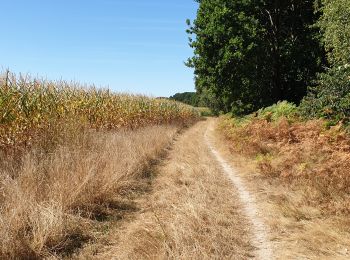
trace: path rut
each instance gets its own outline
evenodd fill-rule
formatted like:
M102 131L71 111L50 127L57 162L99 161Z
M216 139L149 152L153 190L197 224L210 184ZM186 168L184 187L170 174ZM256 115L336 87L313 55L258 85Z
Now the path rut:
M268 229L264 222L259 215L259 211L254 197L248 190L243 181L239 176L234 168L232 168L216 149L213 144L209 134L210 131L213 131L213 123L207 129L205 133L205 140L211 152L217 161L221 166L224 173L231 181L238 193L245 214L250 223L251 229L251 237L253 245L257 248L256 253L256 257L259 259L273 259L272 249L268 237Z
M234 170L216 150L212 141L215 119L210 119L199 122L185 131L179 136L169 152L168 156L154 169L155 173L151 186L151 192L135 202L140 209L130 221L126 221L121 227L116 226L110 229L110 235L100 242L98 253L94 253L93 259L209 259L272 259L271 248L268 239L268 231L259 215L254 198ZM82 252L79 259L86 259L93 256Z

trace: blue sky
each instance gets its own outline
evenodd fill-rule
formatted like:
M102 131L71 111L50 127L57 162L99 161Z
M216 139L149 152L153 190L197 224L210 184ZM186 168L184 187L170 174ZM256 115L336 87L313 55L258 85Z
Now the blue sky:
M98 86L107 87L120 92L140 93L155 96L168 96L177 92L194 91L193 72L182 63L193 54L188 44L188 37L185 31L187 27L185 22L187 18L194 19L198 3L192 0L42 0L0 0L2 25L0 47L0 66L3 70L7 68L16 73L21 72L54 80L58 79L73 80L89 84L93 83Z

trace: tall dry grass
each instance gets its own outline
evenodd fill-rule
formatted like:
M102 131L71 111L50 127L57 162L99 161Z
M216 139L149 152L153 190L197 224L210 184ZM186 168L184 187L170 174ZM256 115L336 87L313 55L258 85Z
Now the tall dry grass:
M17 166L18 162L7 162L7 168L0 168L0 235L1 239L0 258L5 259L36 258L64 255L71 253L83 243L92 238L91 232L93 221L102 218L111 209L119 207L119 201L128 193L142 185L142 178L153 160L159 157L164 150L170 143L176 131L176 127L164 126L155 126L133 131L121 131L114 133L84 133L70 144L60 145L49 154L44 154L35 148L26 154Z
M253 258L254 249L250 242L250 231L243 213L237 194L229 180L222 173L222 168L214 160L204 140L204 134L207 128L207 122L203 121L197 124L186 132L177 140L166 161L157 167L158 176L154 182L152 192L145 198L138 203L143 210L130 222L124 228L111 233L108 237L109 244L100 246L96 255L92 255L92 251L86 251L81 254L79 259L198 259L246 259Z

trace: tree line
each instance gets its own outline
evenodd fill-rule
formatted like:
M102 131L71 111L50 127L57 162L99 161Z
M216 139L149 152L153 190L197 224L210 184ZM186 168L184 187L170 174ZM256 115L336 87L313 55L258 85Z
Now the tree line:
M283 100L292 102L309 111L308 115L332 117L349 117L350 99L350 39L350 5L348 0L232 0L196 0L199 4L196 20L188 22L189 45L194 49L194 55L186 61L187 66L194 68L196 90L200 100L215 111L231 112L235 114L245 114L270 105Z
M206 106L206 105L201 99L199 95L195 92L185 92L181 93L177 93L169 97L169 99L178 101L192 106L197 107Z

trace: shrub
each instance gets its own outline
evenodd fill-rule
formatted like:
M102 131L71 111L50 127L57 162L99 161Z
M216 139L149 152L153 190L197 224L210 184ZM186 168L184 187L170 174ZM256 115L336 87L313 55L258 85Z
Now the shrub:
M335 124L341 121L348 124L350 115L350 67L346 66L342 66L342 67L330 69L327 73L321 74L318 81L318 86L312 89L307 97L303 101L300 106L302 115L307 118L321 117L330 120L330 124Z
M349 39L350 35L350 6L348 0L322 0L320 10L322 13L318 25L323 34L323 42L328 55L328 60L331 67L328 71L319 75L316 84L317 86L310 89L310 92L302 102L301 107L302 114L307 118L318 117L329 119L329 124L333 125L339 122L348 123L350 115L350 43Z
M285 101L281 101L283 102L278 102L278 103L268 107L260 109L257 113L259 118L268 120L269 121L276 121L282 117L284 117L288 119L288 120L292 120L296 117L298 116L298 109L296 105L292 103Z

